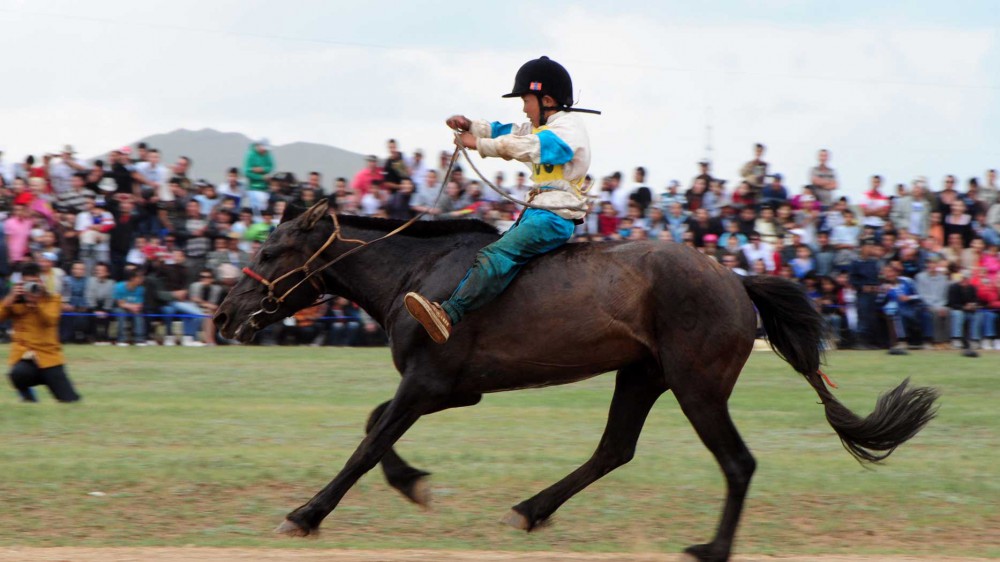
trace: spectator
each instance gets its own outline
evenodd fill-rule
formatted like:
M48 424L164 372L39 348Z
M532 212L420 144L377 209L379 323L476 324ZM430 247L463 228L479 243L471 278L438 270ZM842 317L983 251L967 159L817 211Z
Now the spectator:
M72 264L70 275L63 278L62 297L62 310L64 314L60 323L60 340L64 343L78 343L89 342L92 338L93 329L87 301L87 290L88 280L84 263L77 261ZM65 313L72 314L66 317Z
M714 218L720 218L723 214L724 209L731 206L730 202L724 191L724 180L713 179L709 184L709 189L705 194L703 200L703 207L708 211L710 216Z
M978 322L980 326L982 338L982 349L988 350L993 349L1000 350L1000 340L997 340L997 320L1000 309L1000 284L997 273L990 274L980 267L975 267L970 282L976 290L979 301Z
M414 152L412 157L408 164L409 170L409 175L414 185L415 193L419 193L428 188L436 188L436 182L428 183L428 172L434 171L425 163L423 155L423 151L418 148ZM496 186L503 188L503 173L498 171Z
M795 257L789 262L792 268L793 273L796 279L803 280L808 274L812 273L815 275L816 264L811 251L805 244L795 244Z
M813 195L820 204L824 210L832 206L834 192L839 187L834 169L828 166L830 152L826 149L821 149L818 153L818 165L814 167L810 170L810 183L809 188Z
M926 191L925 179L918 178L913 181L911 190L908 194L894 198L891 207L890 218L897 229L904 230L919 238L926 236L928 231L930 215L933 205Z
M218 186L218 194L224 198L233 200L237 209L247 205L246 196L246 183L239 178L239 169L235 167L230 167L227 172L225 181Z
M91 340L97 345L106 345L110 343L109 329L110 319L110 314L114 313L116 308L115 289L115 283L110 277L110 270L108 264L100 262L94 266L93 276L88 278L85 295L87 310L95 315L92 322L93 330ZM120 327L124 323L119 323Z
M920 349L922 338L921 320L923 309L921 298L912 280L905 277L900 277L894 267L887 265L882 270L883 281L882 290L882 311L886 318L889 337L889 354L896 355L904 355L906 351L897 346L898 339L907 338L910 349Z
M385 209L389 218L401 220L408 220L416 215L411 206L411 202L414 191L414 186L412 181L408 176L400 179L397 189L390 192L385 204Z
M704 198L707 191L707 185L703 178L696 178L691 188L685 193L686 205L686 209L690 212L696 211L702 207L704 203Z
M760 233L754 231L749 236L749 242L740 249L745 257L745 261L750 264L756 274L761 273L756 268L756 264L759 260L764 266L764 273L773 273L777 271L777 265L774 258L775 254L773 248L770 244L763 242Z
M762 159L765 151L765 146L761 143L754 144L754 158L748 162L741 168L740 173L741 178L746 182L751 189L752 194L755 200L763 189L768 170L768 163Z
M681 241L684 233L689 227L688 216L684 211L680 202L673 202L670 207L666 219L669 231L673 240L677 241Z
M49 165L48 172L49 183L52 191L56 196L71 190L72 176L87 169L77 161L74 157L75 152L71 145L65 145L60 154L59 161Z
M83 210L86 200L96 198L97 194L86 187L86 182L87 174L83 172L79 172L72 175L70 179L70 188L65 191L58 194L56 200L55 209L60 213L65 212L78 213Z
M18 196L14 201L12 215L3 222L9 261L13 263L21 262L28 258L28 245L31 231L34 223L29 214L27 205L31 197Z
M84 210L77 215L75 225L80 242L80 258L85 262L87 271L91 271L97 261L109 262L109 234L115 225L114 217L111 213L97 206L93 199L88 199L84 206Z
M274 162L266 139L262 139L251 144L244 162L244 173L249 181L247 189L248 202L255 215L259 215L268 205L270 196L268 189L267 175L271 173L274 168Z
M138 180L141 185L140 194L146 199L153 199L167 201L173 198L168 182L171 178L171 171L161 163L159 150L154 148L147 151L146 160L135 164L135 170L138 175Z
M139 214L135 208L134 199L130 196L123 196L119 199L109 199L107 208L111 215L114 224L108 232L108 245L110 264L113 276L117 279L124 279L124 267L128 261L129 252L135 246L136 236L140 230Z
M179 192L175 190L173 192L175 196L185 199L194 193L194 185L188 175L192 164L191 158L185 156L180 156L171 168L173 174L168 182L178 185L181 189Z
M192 199L188 201L185 206L186 215L176 230L176 235L178 240L184 248L183 253L186 265L192 273L205 269L208 253L212 250L211 234L208 221L201 212L201 207L197 201Z
M760 215L755 222L753 230L758 233L763 241L768 244L773 245L781 243L780 228L775 218L774 208L768 205L762 205L760 211Z
M880 287L880 268L878 259L882 251L873 238L866 238L863 242L859 257L850 264L850 281L857 294L858 332L860 340L858 344L861 349L876 349L877 335L876 327L877 313L877 303Z
M383 188L391 192L398 189L403 178L410 177L410 172L402 155L398 149L396 139L388 139L387 145L388 156L383 166L382 182Z
M215 282L215 277L212 269L205 268L200 271L198 279L191 284L188 290L190 301L197 306L205 317L202 322L202 329L205 344L212 345L216 344L215 335L216 329L212 318L217 310L219 305L224 297L223 292L223 287Z
M81 398L65 373L64 360L58 334L61 300L58 295L49 294L44 288L37 265L29 263L22 266L22 278L0 302L0 321L11 320L17 336L10 346L9 361L11 368L8 375L10 381L24 402L37 402L32 387L45 385L59 402L75 402Z
M653 195L651 190L646 184L646 170L643 166L639 166L634 171L633 176L634 184L631 189L629 195L629 200L637 203L644 214L651 203ZM585 188L582 192L586 192Z
M218 205L220 205L223 199L218 193L215 186L206 180L200 179L194 183L199 192L191 198L198 203L200 214L205 217L210 217Z
M351 189L361 197L368 195L373 190L375 181L381 184L383 177L383 171L378 165L378 159L373 154L366 158L367 163L367 167L358 172L352 180Z
M147 346L145 320L143 316L145 296L144 277L142 270L135 269L127 271L125 280L117 282L113 295L116 308L114 312L118 318L117 346L129 346L129 339L125 334L130 331L132 344L136 346ZM131 330L127 330L130 323Z
M722 257L721 262L723 266L740 276L745 276L748 274L746 270L741 267L738 256L730 252L725 252Z
M836 347L842 347L844 343L843 333L845 326L845 309L842 288L833 278L825 275L818 277L818 290L816 300L819 309L825 320L830 335Z
M688 220L688 224L687 231L692 233L695 246L701 248L704 244L704 240L705 236L710 234L715 236L717 241L719 236L724 232L721 223L718 219L710 217L708 211L703 208L698 208Z
M950 241L952 234L959 234L961 238L961 246L968 248L975 233L972 227L972 216L966 212L966 205L961 199L957 199L949 206L949 211L943 218L943 230L945 239Z
M764 186L761 193L761 202L763 205L774 206L781 202L788 201L788 191L782 183L782 178L781 174L773 174L771 183Z
M683 207L687 202L686 197L678 192L680 185L678 181L672 180L668 185L666 191L661 196L660 206L664 213L668 214L673 204L678 203Z
M871 189L865 193L860 204L864 217L863 225L875 228L877 231L883 227L891 209L888 197L881 193L880 189L882 182L882 177L874 174L871 178Z
M336 297L331 305L330 312L331 320L328 338L328 344L332 346L351 346L358 345L361 328L361 313L359 307L342 297Z
M963 355L967 357L979 357L975 350L980 340L980 327L979 322L981 318L978 314L979 307L978 296L975 288L971 285L968 271L964 271L953 274L953 283L949 286L947 303L950 310L950 319L952 342L953 347L963 349Z
M716 180L711 174L710 167L711 169L711 161L704 159L698 162L699 173L692 180L692 186L697 179L702 179L705 183L705 184L710 186L712 182Z

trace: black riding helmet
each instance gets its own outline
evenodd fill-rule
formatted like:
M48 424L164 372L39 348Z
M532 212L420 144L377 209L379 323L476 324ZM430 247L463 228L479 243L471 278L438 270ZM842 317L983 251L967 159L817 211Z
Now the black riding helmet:
M535 94L541 106L541 99L546 95L551 96L559 105L551 109L559 111L577 111L589 113L600 114L600 111L573 108L573 93L572 80L567 70L559 63L550 59L546 55L537 59L531 60L522 65L516 75L514 85L511 92L503 95L504 98L520 97L525 94ZM543 125L546 119L543 111L542 121Z

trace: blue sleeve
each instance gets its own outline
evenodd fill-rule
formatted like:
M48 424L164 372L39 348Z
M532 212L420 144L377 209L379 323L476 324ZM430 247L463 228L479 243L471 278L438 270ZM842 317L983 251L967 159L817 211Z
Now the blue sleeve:
M495 138L499 136L507 135L511 133L513 125L511 124L502 124L496 121L491 123L491 138Z
M116 283L113 289L112 297L115 302L122 299L123 297L122 293L122 289L119 284Z
M540 164L562 165L572 160L574 153L572 149L559 137L554 133L548 130L544 130L537 133L540 144Z

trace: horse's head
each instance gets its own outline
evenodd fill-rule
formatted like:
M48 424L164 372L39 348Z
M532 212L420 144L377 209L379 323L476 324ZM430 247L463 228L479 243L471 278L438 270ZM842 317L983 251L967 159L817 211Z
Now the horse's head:
M313 304L323 292L323 283L318 273L309 277L308 272L318 269L323 263L320 249L333 237L316 226L329 216L328 202L324 199L304 212L291 208L286 209L280 224L270 235L253 257L243 276L231 290L219 307L214 319L224 337L250 343L258 330Z

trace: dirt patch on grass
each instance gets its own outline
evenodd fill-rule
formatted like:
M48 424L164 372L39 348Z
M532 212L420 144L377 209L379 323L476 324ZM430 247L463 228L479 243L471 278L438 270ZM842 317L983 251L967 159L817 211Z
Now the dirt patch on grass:
M643 562L663 562L681 560L682 556L670 554L603 553L597 554L542 552L519 553L490 551L373 550L277 549L209 548L192 547L170 548L156 547L114 548L56 547L52 548L0 548L0 559L12 562L165 562L194 561L217 562L285 562L463 562L467 561L486 562L601 562L620 561ZM732 562L931 562L982 562L988 559L893 556L823 556L804 555L800 556L735 556Z

